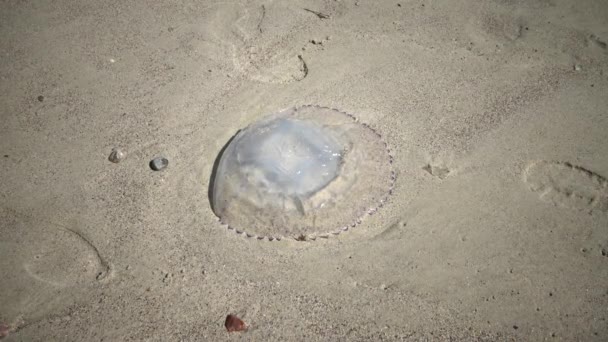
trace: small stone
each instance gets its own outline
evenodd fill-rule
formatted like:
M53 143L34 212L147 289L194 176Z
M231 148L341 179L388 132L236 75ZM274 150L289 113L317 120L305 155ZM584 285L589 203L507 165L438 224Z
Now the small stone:
M246 325L241 319L234 315L230 314L226 317L225 323L225 327L228 332L234 332L243 331L247 329Z
M154 159L150 161L149 165L152 170L156 171L160 171L164 169L168 166L169 161L166 158L160 157L156 158L154 158Z
M41 95L37 97L37 99L39 102L43 102L44 100L44 96Z
M108 158L109 161L113 163L118 163L124 159L125 155L125 154L123 151L118 148L113 148Z
M575 71L580 71L582 69L581 65L577 64L575 64L573 68Z

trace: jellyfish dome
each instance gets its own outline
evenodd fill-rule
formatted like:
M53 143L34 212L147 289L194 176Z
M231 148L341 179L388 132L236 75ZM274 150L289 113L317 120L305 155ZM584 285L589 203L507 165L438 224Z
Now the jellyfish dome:
M353 116L333 109L315 106L303 106L282 111L251 124L237 133L222 152L212 178L210 199L213 211L228 228L251 237L273 240L290 237L300 240L313 239L339 233L357 225L365 215L373 214L386 200L394 185L395 175L391 167L392 156L378 133L366 125L358 123Z

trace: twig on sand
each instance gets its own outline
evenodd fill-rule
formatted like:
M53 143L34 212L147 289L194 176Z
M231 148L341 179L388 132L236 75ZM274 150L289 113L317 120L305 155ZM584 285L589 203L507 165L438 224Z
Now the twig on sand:
M316 11L305 8L303 8L304 10L314 14L319 18L322 19L330 19L331 17L330 15L326 14Z

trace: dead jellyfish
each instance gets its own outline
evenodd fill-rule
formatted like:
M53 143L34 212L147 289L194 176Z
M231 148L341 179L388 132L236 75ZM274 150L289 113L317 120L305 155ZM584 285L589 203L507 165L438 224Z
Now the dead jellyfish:
M390 164L392 160L386 145L375 130L364 124L360 124L353 116L333 109L315 106L302 106L277 113L252 124L237 133L220 154L210 185L210 198L213 211L227 227L248 236L271 240L291 237L300 240L307 240L339 233L357 225L364 216L373 214L386 200L393 187L395 176Z

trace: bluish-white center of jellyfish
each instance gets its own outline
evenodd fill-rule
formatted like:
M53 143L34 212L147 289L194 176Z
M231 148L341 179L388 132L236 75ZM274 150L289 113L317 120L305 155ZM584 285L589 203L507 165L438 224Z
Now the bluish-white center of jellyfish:
M324 187L337 176L340 167L342 147L335 138L321 127L312 123L288 118L280 118L269 123L252 134L245 136L238 143L239 148L237 158L242 173L250 183L255 184L259 191L277 195L298 200L302 197L311 195Z

